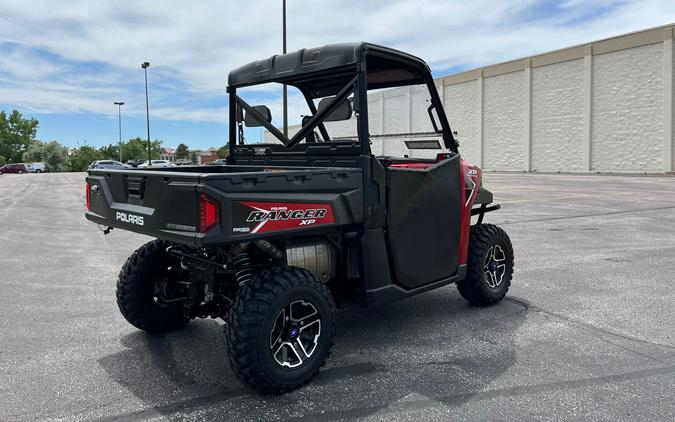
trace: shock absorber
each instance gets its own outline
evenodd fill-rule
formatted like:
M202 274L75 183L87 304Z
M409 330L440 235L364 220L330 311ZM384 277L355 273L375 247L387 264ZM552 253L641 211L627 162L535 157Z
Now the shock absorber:
M253 264L250 255L246 252L241 252L233 261L233 265L235 274L235 278L237 282L241 287L248 283L252 279L254 272L252 268Z

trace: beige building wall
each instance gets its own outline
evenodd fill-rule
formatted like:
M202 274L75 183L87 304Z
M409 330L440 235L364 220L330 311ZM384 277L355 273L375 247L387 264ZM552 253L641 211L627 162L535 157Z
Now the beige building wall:
M659 43L600 54L593 57L593 84L592 101L593 105L591 151L591 170L604 172L619 171L659 172L663 170L664 111L663 43Z
M673 172L675 128L673 124L673 89L674 83L673 25L668 25L469 71L441 78L439 83L444 86L445 103L467 111L447 111L451 127L460 129L461 153L468 146L467 156L476 158L478 150L482 151L481 159L474 159L486 170L577 172L656 173ZM469 113L470 106L461 106L468 101L466 87L476 84L479 119ZM519 149L524 160L519 160L515 155ZM506 115L514 119L510 124Z
M481 163L480 124L481 113L480 111L481 103L480 80L473 80L443 87L444 106L448 120L450 123L452 130L458 132L457 138L460 144L460 149L462 154L469 162L476 163Z
M532 69L532 161L530 170L550 172L561 171L584 171L584 141L583 118L584 86L583 82L584 72L584 59L576 59L570 61L546 65Z
M524 70L484 78L483 85L483 154L482 167L491 170L507 170L524 168L525 162L525 149L523 143L525 132L525 86L526 82Z

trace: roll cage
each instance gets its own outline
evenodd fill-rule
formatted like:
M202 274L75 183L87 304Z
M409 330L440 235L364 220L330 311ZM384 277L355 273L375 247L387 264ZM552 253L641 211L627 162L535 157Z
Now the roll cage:
M250 63L232 71L228 77L230 154L233 158L237 153L237 130L242 130L244 112L251 116L281 142L286 150L291 150L318 127L324 142L332 142L324 123L352 94L357 126L357 133L361 155L370 155L367 90L399 87L416 84L426 84L429 91L431 103L427 109L435 134L441 134L446 149L457 153L457 144L452 134L430 71L425 62L414 56L396 50L367 43L334 44L312 49L306 49ZM295 135L287 137L253 106L244 101L237 93L238 88L275 82L296 87L303 96L311 113L310 117ZM332 100L318 111L314 99L333 96Z

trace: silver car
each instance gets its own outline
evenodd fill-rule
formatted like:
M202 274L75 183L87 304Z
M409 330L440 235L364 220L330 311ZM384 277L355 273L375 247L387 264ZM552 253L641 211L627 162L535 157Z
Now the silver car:
M133 167L127 164L122 163L118 161L112 160L99 160L91 163L89 167L91 169L128 169Z

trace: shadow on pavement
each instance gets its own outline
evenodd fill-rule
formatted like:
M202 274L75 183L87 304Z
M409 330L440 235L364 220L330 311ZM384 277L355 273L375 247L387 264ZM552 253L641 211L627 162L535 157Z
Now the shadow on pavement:
M465 402L508 369L515 361L513 334L525 320L527 308L522 303L508 300L489 308L472 307L461 299L454 288L447 288L372 310L365 310L359 307L347 308L338 313L338 332L334 349L328 364L307 387L283 396L261 396L239 383L230 369L221 324L211 320L195 320L189 327L177 332L159 336L153 336L137 331L120 339L127 350L99 359L99 363L111 377L148 405L146 410L126 415L127 419L199 410L201 415L212 413L240 419L254 419L267 411L282 419L307 419L360 418L375 414L391 406L403 406L420 401L455 406ZM303 412L294 405L301 402ZM237 411L231 414L233 404Z

